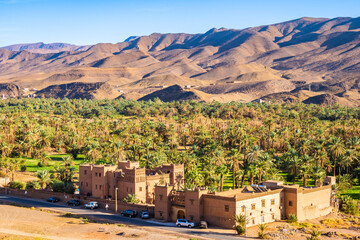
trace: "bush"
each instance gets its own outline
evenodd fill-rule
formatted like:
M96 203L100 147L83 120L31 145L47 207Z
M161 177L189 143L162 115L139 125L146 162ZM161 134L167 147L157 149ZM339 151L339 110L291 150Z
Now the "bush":
M259 227L258 237L261 239L265 239L267 238L267 234L265 232L267 228L267 225L265 224L260 224Z
M244 235L245 233L245 228L243 226L237 225L234 227L235 230L238 235Z
M341 211L347 214L355 215L355 216L359 215L359 212L357 208L357 204L355 200L353 200L350 196L346 195L343 195L339 197L339 205L340 211Z
M289 223L294 223L298 221L297 218L298 217L294 214L289 214L287 221Z
M34 189L41 189L41 185L39 181L30 181L32 182L28 182L26 185L27 188Z
M322 233L322 232L317 229L315 229L310 232L310 238L309 236L308 240L319 240Z
M135 194L127 194L129 195L125 198L124 199L125 202L130 203L135 203L133 204L138 203L140 202L139 198L138 200Z
M70 194L73 194L75 191L75 189L72 183L65 183L61 181L57 181L52 184L52 190L55 192L62 192Z
M64 182L58 181L57 181L53 183L52 186L52 190L55 192L64 192L64 188L65 188Z
M74 194L75 190L75 189L72 183L68 183L64 185L64 192L70 194Z
M11 183L10 181L9 187L15 189L20 189L24 190L26 188L26 184L25 182L17 181L12 181Z
M26 165L22 165L20 169L22 171L20 172L25 172L27 169Z

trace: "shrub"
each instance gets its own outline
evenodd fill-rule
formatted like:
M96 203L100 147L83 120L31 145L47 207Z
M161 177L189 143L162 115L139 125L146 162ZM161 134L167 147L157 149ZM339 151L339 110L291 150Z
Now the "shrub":
M12 181L11 183L10 181L9 187L15 189L20 189L24 190L26 187L26 183L21 181Z
M267 238L267 234L265 232L267 228L267 225L265 224L260 224L259 227L258 237L261 239L265 239Z
M26 165L22 165L20 169L22 171L20 172L25 172L27 169Z
M308 240L319 240L322 233L322 232L317 229L313 229L310 233L310 238L309 236Z
M237 215L235 215L234 220L235 220L235 224L234 228L238 235L242 235L245 234L246 226L246 225L248 222L248 220L246 216L241 214Z
M64 214L64 217L69 217L67 218L73 217L73 214L69 212L68 212Z
M75 190L75 189L72 183L68 183L64 184L64 192L70 194L74 194Z
M39 181L30 181L32 182L28 182L26 185L27 188L36 189L41 189L41 185Z
M340 211L341 211L347 214L355 215L355 216L359 215L359 212L357 208L357 204L355 200L353 200L350 196L346 195L343 195L339 197L339 203Z
M289 214L287 221L289 223L294 223L298 221L297 218L298 217L294 214Z
M52 190L55 192L64 192L65 185L64 187L64 183L65 182L57 181L53 183L52 186Z
M124 199L125 202L130 203L138 203L140 202L139 198L138 200L135 194L127 194L129 195L125 198Z

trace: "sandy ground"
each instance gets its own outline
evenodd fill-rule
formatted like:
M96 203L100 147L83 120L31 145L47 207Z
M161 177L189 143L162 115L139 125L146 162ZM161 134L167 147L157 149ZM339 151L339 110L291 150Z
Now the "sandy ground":
M177 236L173 236L167 232L162 232L158 230L154 231L153 229L145 227L132 227L132 226L101 223L95 223L89 222L85 219L66 217L64 215L20 207L5 205L0 205L0 239L35 239L39 240L45 239L62 240L93 239L97 240L128 239L142 239L146 240L163 239L190 239Z

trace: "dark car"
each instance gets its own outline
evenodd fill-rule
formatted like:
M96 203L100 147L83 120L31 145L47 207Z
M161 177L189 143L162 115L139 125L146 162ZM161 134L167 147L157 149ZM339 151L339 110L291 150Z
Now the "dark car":
M137 216L138 214L138 212L133 210L124 210L126 211L122 211L121 214L123 216L129 217L132 218Z
M143 211L142 213L141 211L140 217L143 219L149 219L150 217L150 216L149 212L145 211Z
M76 199L72 199L74 200L67 201L66 204L70 206L79 206L80 205L80 201Z
M54 203L56 202L59 202L61 200L58 198L54 197L50 197L45 201Z

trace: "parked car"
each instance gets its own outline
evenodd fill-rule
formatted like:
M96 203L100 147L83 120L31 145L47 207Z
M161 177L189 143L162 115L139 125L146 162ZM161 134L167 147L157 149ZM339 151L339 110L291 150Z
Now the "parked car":
M76 199L72 199L74 200L67 201L66 204L70 206L79 206L80 205L80 201Z
M98 202L90 202L84 205L86 207L84 208L94 209L99 207Z
M150 216L149 212L145 211L143 211L142 213L141 211L140 217L143 219L149 219L150 217Z
M181 227L186 227L191 228L195 227L195 223L191 221L184 219L177 219L176 226Z
M45 200L48 202L50 202L55 203L60 201L60 199L56 197L49 197L49 198Z
M138 214L138 212L133 210L124 210L126 211L122 211L121 214L123 216L129 217L132 218L137 216Z
M207 229L208 227L207 222L205 221L200 221L199 225L197 226L200 228Z

